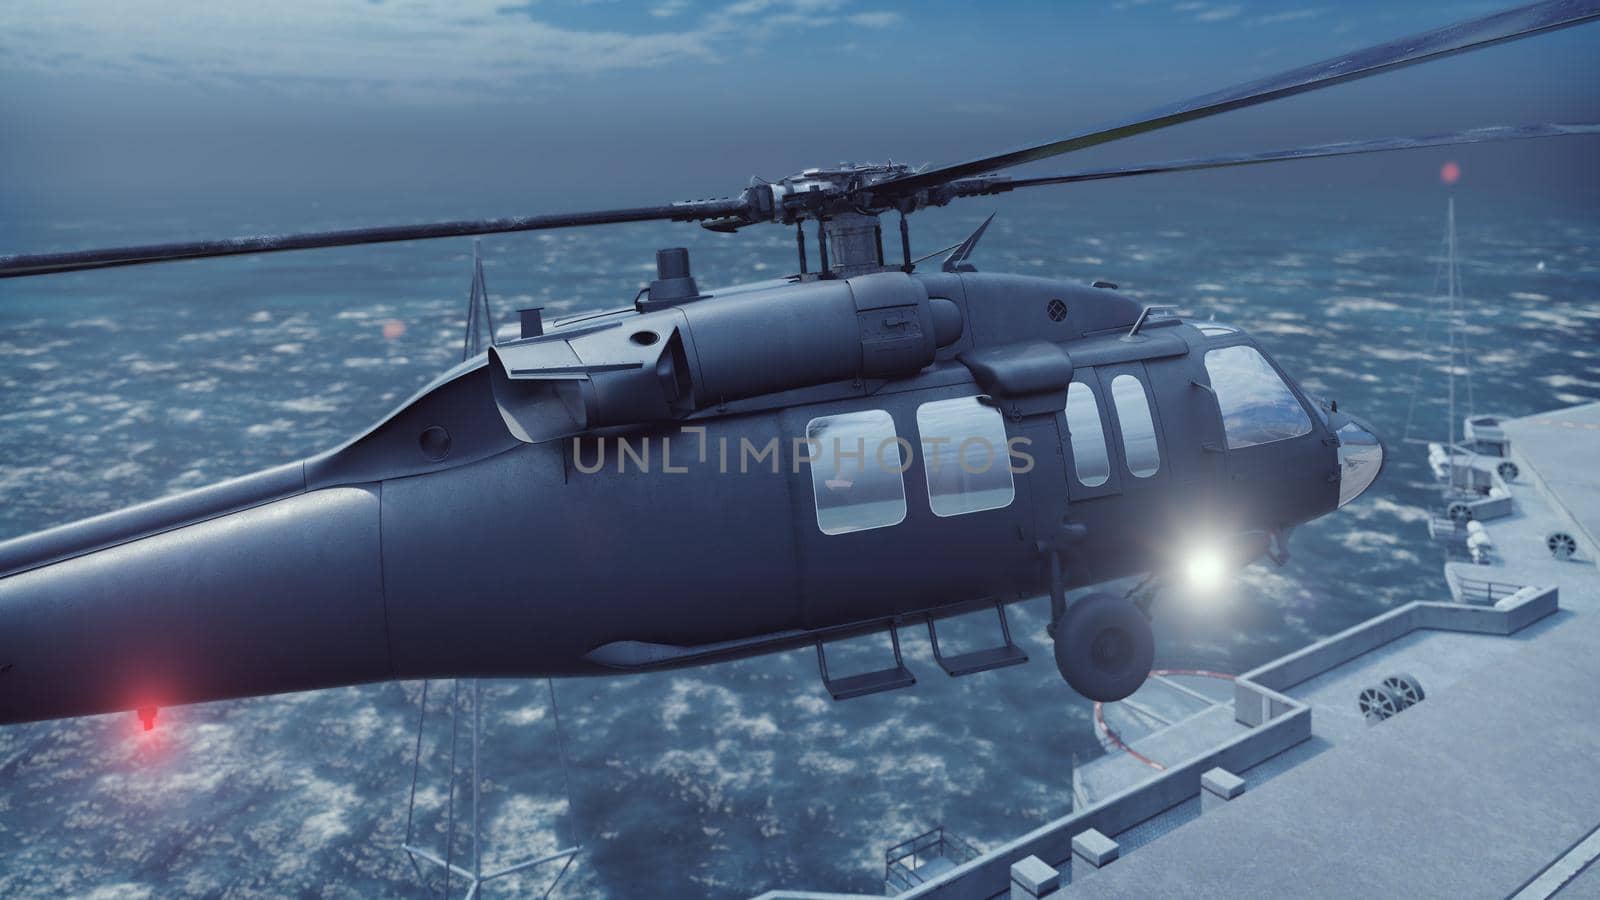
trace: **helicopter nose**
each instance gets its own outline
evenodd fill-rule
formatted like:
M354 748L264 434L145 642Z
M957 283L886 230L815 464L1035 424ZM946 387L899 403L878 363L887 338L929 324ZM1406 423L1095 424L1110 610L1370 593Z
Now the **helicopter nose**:
M1341 475L1338 506L1343 507L1364 493L1377 479L1381 473L1385 459L1385 447L1369 425L1353 416L1347 416L1347 421L1337 429L1336 435L1339 440L1338 458Z

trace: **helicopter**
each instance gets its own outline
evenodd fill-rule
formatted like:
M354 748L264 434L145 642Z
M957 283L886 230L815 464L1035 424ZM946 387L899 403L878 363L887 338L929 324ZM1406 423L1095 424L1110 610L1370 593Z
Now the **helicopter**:
M972 259L988 221L929 271L912 258L909 214L1021 188L1419 148L1600 133L1600 124L1525 124L1011 178L1003 169L1600 18L1600 0L1556 0L1512 9L1355 52L1003 153L930 169L885 162L810 169L772 182L755 178L738 196L623 209L0 257L0 277L20 277L201 258L658 220L682 222L729 234L763 223L795 228L799 272L785 278L702 290L681 247L657 251L655 279L623 308L546 323L538 307L521 311L515 339L483 341L383 420L335 449L258 473L0 543L0 724L135 710L148 729L165 706L401 679L602 676L698 665L814 647L822 684L837 701L915 684L901 654L901 627L925 623L936 663L954 678L1028 661L1009 631L1007 605L1048 593L1055 661L1068 686L1096 702L1123 699L1144 683L1155 657L1150 620L1162 585L1212 577L1266 557L1284 563L1292 529L1352 502L1378 480L1387 454L1374 428L1329 400L1311 397L1242 326L1189 320L1121 293L1115 285L977 271ZM860 674L829 672L826 646L845 638L887 635L886 665ZM964 615L996 615L997 638L990 647L951 655L939 647L938 623ZM1138 589L1066 595L1143 573ZM898 216L898 255L886 251L882 215Z

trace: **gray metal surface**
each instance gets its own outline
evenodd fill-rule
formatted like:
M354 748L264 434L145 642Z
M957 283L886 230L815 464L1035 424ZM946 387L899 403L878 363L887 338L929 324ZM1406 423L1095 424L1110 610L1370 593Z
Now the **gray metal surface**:
M1570 880L1565 883L1554 896L1564 900L1600 900L1600 865L1590 863Z
M0 545L10 577L0 577L0 722L73 715L398 678L592 675L695 664L780 650L1026 599L1050 587L1053 558L1064 590L1172 564L1177 529L1201 515L1212 532L1257 534L1331 512L1340 494L1333 441L1312 397L1292 395L1317 427L1294 438L1224 453L1221 415L1205 389L1207 350L1254 343L1243 331L1212 337L1174 317L1151 317L1136 339L1123 339L1142 306L1114 291L1016 275L880 272L846 280L802 281L711 294L682 306L610 314L498 346L450 370L373 428L336 450L256 476ZM820 530L813 472L800 453L813 421L866 410L916 440L923 404L979 395L998 411L1006 441L1024 441L1035 464L1015 473L1012 503L948 517L932 509L926 454L912 452L898 481L906 511L894 525L834 534ZM1161 465L1151 477L1136 477L1118 440L1107 446L1113 476L1091 489L1076 480L1063 415L1068 380L1091 385L1108 435L1120 432L1111 384L1131 378L1143 386ZM142 650L193 634L169 685L138 682L120 674ZM744 446L773 448L767 464L721 463L716 448ZM329 498L365 496L360 526L329 516ZM520 406L523 387L573 384L576 395ZM907 687L915 678L901 672L857 687ZM960 664L969 673L1016 655ZM560 411L573 419L536 435ZM250 649L242 658L215 652L236 645ZM623 440L643 458L624 461ZM266 517L274 528L237 527Z
M1331 753L1325 753L1156 842L1075 887L1081 896L1373 896L1452 897L1505 896L1600 823L1600 780L1594 777L1594 759L1600 756L1600 732L1573 724L1594 721L1594 684L1600 680L1600 616L1577 618L1493 667L1480 670L1443 695L1433 697ZM1395 853L1371 853L1371 847L1397 848Z
M160 262L426 239L533 231L593 225L660 220L694 221L741 213L747 208L743 199L719 199L636 208L381 227L289 235L255 235L215 240L56 253L0 255L0 278L37 275Z
M1596 860L1600 860L1600 826L1581 840L1566 853L1557 859L1513 895L1513 900L1543 900L1558 893L1564 897L1583 895L1592 896L1600 886L1600 881L1593 878ZM1592 874L1589 878L1580 877L1587 872Z
M1596 461L1594 449L1600 442L1600 402L1507 421L1502 425L1518 456L1526 461L1535 485L1548 500L1581 529L1583 535L1579 555L1594 560L1597 544L1600 540L1600 465Z
M7 665L0 697L0 721L21 721L257 695L393 678L386 629L379 529L379 491L365 487L341 487L295 495L12 575L0 582L4 627L0 634L0 654Z

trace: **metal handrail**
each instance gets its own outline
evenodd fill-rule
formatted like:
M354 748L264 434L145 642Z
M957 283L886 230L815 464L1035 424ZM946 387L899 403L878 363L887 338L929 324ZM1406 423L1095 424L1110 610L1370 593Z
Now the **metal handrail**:
M1512 595L1521 590L1525 585L1462 577L1457 577L1456 583L1462 598L1482 599L1484 603L1493 603Z
M892 882L898 880L906 887L911 887L925 882L925 878L917 872L923 862L937 855L950 859L958 865L979 856L978 850L964 840L949 832L941 825L891 847L885 851L885 881ZM907 865L908 858L912 864Z

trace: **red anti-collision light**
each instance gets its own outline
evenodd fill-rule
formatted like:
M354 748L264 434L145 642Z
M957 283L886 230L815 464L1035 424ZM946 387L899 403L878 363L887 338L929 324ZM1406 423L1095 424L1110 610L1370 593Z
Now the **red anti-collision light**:
M147 732L153 730L158 710L158 707L142 707L137 710L137 715L143 726L143 730Z

